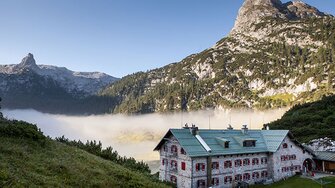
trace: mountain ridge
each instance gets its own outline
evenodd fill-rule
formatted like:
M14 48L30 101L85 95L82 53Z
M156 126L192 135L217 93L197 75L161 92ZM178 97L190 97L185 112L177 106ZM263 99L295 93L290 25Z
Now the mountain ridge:
M0 73L7 74L19 74L25 71L31 71L41 76L53 79L57 82L70 93L75 92L79 92L86 96L95 94L96 93L105 86L119 79L103 73L97 72L77 72L66 69L68 68L48 65L37 65L33 55L34 54L28 53L28 55L22 59L21 63L17 64L7 65L0 65Z
M319 99L324 95L328 95L333 93L335 50L334 52L335 40L335 21L333 16L323 13L317 9L300 1L296 2L281 3L281 1L269 0L246 0L240 10L234 27L231 32L212 47L207 49L202 52L188 56L180 62L171 64L146 72L140 72L129 75L109 86L99 94L103 96L112 96L118 99L114 113L135 113L158 112L189 110L195 110L207 108L254 108L261 109L283 107ZM268 13L263 15L264 3L266 3ZM252 11L245 16L243 12ZM254 14L263 16L249 16ZM245 28L238 25L242 23Z

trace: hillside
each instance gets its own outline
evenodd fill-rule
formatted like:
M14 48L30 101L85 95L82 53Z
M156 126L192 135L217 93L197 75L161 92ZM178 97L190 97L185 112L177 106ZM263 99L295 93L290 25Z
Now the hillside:
M334 66L335 54L335 20L333 16L322 12L315 8L300 1L284 3L278 0L246 0L240 10L233 29L230 34L219 41L212 47L197 54L192 54L181 61L164 67L144 72L140 72L129 75L110 85L100 93L100 95L113 97L116 106L112 112L117 113L142 113L205 109L206 108L242 108L265 109L281 107L318 100L324 95L329 95L334 93L335 70Z
M270 127L270 129L284 129L291 130L294 135L299 141L304 142L308 142L313 139L322 138L327 137L333 140L335 139L335 96L331 96L325 97L322 100L315 102L298 105L295 106L285 113L281 119L275 121L265 125Z
M150 176L126 168L120 165L91 154L75 147L68 146L62 143L54 141L46 137L38 130L36 126L23 122L0 119L0 187L128 187L169 187Z

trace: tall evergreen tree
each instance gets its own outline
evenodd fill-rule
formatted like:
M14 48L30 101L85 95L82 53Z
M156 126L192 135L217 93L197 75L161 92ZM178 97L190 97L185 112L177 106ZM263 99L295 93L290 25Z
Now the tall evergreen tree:
M1 111L0 112L0 119L3 118L3 115ZM0 98L0 111L1 109L1 102L2 100L0 96Z

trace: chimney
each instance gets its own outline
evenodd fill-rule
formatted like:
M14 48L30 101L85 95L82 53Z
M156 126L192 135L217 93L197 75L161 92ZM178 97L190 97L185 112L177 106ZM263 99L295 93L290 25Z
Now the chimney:
M233 127L229 124L227 128L227 130L233 130Z
M244 134L248 134L248 130L247 125L242 125L242 130L241 128L242 134L246 135Z
M196 127L193 123L192 126L190 129L191 134L194 135L194 136L198 134L198 127Z

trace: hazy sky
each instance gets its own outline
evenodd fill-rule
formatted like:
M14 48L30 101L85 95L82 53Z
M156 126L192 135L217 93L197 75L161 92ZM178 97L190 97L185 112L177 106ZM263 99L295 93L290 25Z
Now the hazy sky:
M170 63L179 61L190 54L198 52L212 46L229 32L233 25L239 8L244 0L115 0L0 0L0 64L12 64L19 63L23 57L29 52L33 53L38 64L48 64L62 66L78 71L100 71L119 77L138 71L144 71L162 66ZM335 14L335 0L305 0L305 2L317 7L322 11Z

